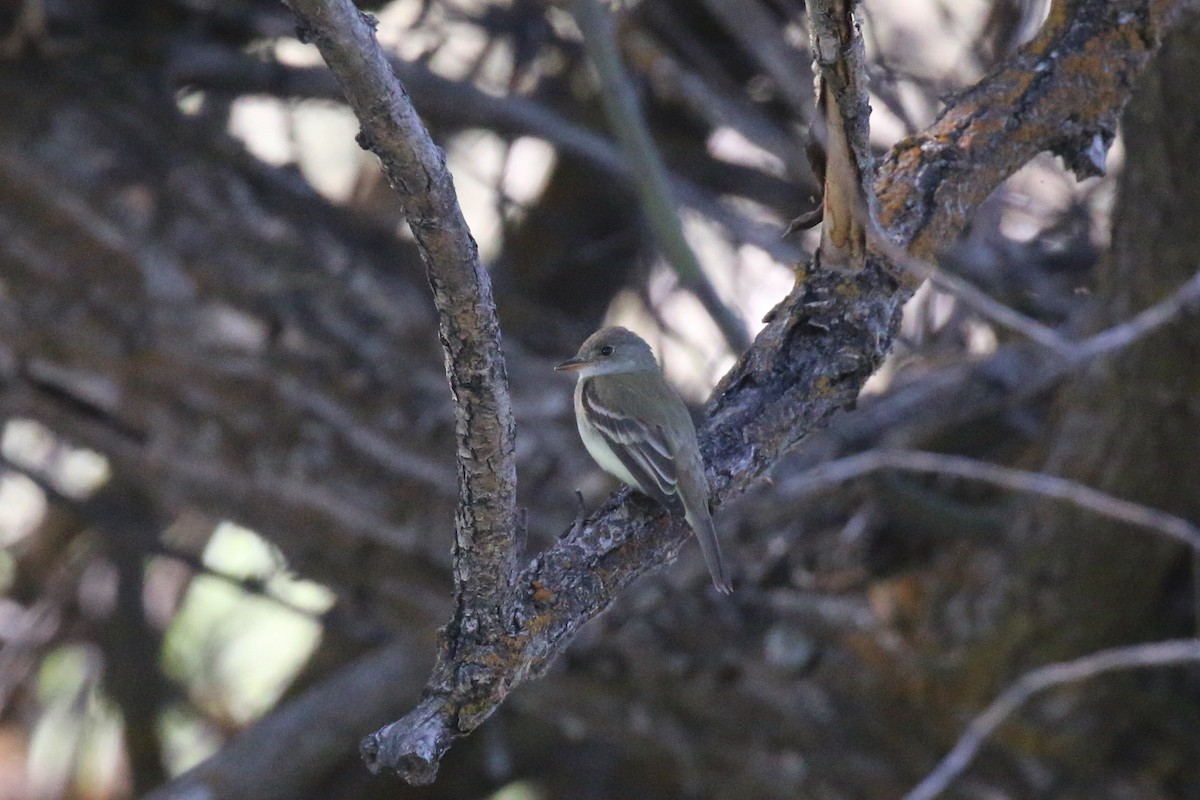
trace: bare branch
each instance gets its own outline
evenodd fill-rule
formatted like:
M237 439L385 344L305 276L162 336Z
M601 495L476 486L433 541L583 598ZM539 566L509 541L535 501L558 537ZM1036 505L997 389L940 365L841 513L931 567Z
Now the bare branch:
M283 376L276 381L279 394L299 407L307 410L344 436L357 449L398 476L424 484L430 491L448 494L453 477L441 463L423 454L409 451L386 439L354 418L351 411L326 394L314 391L290 376Z
M945 272L923 259L912 255L891 240L882 230L875 216L863 207L860 212L865 221L867 240L870 246L885 254L899 268L922 280L928 280L935 286L953 296L985 319L1031 340L1064 358L1072 357L1074 353L1071 343L1053 329L996 300L964 279Z
M400 200L425 265L439 316L439 332L455 407L459 501L455 517L454 568L456 612L442 634L442 648L427 690L430 698L457 696L459 709L468 704L475 691L470 671L453 662L454 657L471 658L474 651L504 638L508 621L503 615L510 603L523 529L516 505L515 427L491 286L461 211L442 151L433 144L374 36L374 21L357 10L349 0L291 0L303 34L313 40L338 81L362 126L358 141L377 155ZM447 745L458 735L456 714L439 718L440 728L429 737ZM469 723L469 730L490 713L490 709Z
M622 65L610 16L597 0L574 0L572 12L582 32L588 54L600 78L602 103L611 126L634 168L633 180L649 223L667 260L684 286L697 297L718 327L732 351L738 354L749 345L749 338L744 324L722 301L705 275L697 257L685 238L677 206L672 197L668 174L638 106L636 95Z
M1102 650L1072 661L1055 663L1028 672L1007 688L980 714L973 720L955 746L923 780L905 796L905 800L932 800L969 766L984 742L1008 717L1036 694L1054 686L1080 682L1111 672L1200 662L1200 639L1183 639Z
M374 23L347 0L291 0L290 4L337 79L362 125L359 142L376 154L403 204L405 216L421 251L439 315L439 331L455 406L458 474L460 497L455 527L455 575L459 623L467 628L500 626L497 614L511 592L518 546L514 423L490 282L480 262L476 245L463 218L442 151L433 143L374 37Z
M883 228L914 255L927 258L946 248L961 232L975 209L1001 182L1039 153L1048 150L1062 159L1081 178L1102 173L1104 155L1113 138L1133 80L1157 45L1165 25L1182 3L1141 0L1079 0L1054 11L1036 38L1013 54L987 78L955 98L929 128L898 143L881 164L875 186Z
M854 77L862 71L862 43L848 5L838 0L823 0L809 3L814 52L820 71L819 99L824 121L818 142L824 149L825 171L821 256L825 264L845 267L860 259L868 246L920 280L927 279L991 321L1019 333L1065 357L1070 345L1056 331L998 302L963 279L946 273L894 243L878 222L873 194L867 190L863 175L868 174L867 119L869 112L864 85Z
M1061 71L1060 82L1065 86L1078 79L1092 80L1084 53L1062 60L1052 48L1071 41L1086 41L1091 51L1099 47L1116 50L1125 69L1138 69L1147 55L1114 37L1117 28L1095 28L1094 21L1115 22L1142 4L1129 2L1129 9L1115 9L1096 0L1087 0L1059 10L1035 41L1017 55L994 79L981 84L962 98L959 108L949 108L930 130L897 145L892 157L919 143L921 154L955 140L972 151L968 154L955 154L937 167L945 170L962 158L972 159L964 168L977 171L981 160L993 171L993 180L1002 179L1026 161L1013 162L1011 156L1022 148L1010 148L1005 152L974 149L980 139L1009 131L984 125L983 117L996 112L997 106L981 104L991 93L1016 90L1020 93L1005 104L1003 114L1010 116L1014 101L1022 107L1033 102L1035 115L1026 125L1034 130L1052 127L1062 109L1046 106L1039 72ZM851 233L858 227L868 245L920 280L927 279L990 321L1028 338L1064 358L1081 361L1105 351L1117 349L1168 322L1200 298L1200 275L1166 302L1142 312L1132 321L1076 346L1051 328L997 301L959 277L945 273L923 258L935 252L901 227L895 231L909 246L907 250L895 242L877 216L875 197L866 191L855 193L854 163L842 167L843 178L839 181L833 171L839 159L838 115L831 113L824 143L829 161L822 240L823 255L831 255L830 245L846 238L835 231L839 223ZM1102 173L1104 160L1123 102L1110 107L1091 106L1070 117L1074 128L1041 138L1029 157L1047 146L1082 176ZM822 67L822 94L841 77L844 67L822 64L823 53L847 28L838 24L838 2L810 3L816 55ZM930 214L952 213L957 224L964 222L960 198L928 198ZM878 187L881 195L912 188L896 186L888 174L892 161L883 169ZM882 203L883 213L893 216L898 212L890 198ZM1169 15L1168 7L1155 9L1161 19ZM980 192L967 181L963 190ZM1031 70L1031 58L1041 58ZM968 206L973 209L980 195Z
M912 450L874 450L825 463L806 471L789 483L789 489L802 493L811 492L883 470L938 474L985 482L1011 490L1063 501L1108 518L1153 531L1181 542L1200 552L1200 528L1187 520L1165 512L1118 498L1078 482L1048 474L1019 470L964 457Z
M1073 361L1085 361L1097 356L1126 348L1153 332L1177 319L1183 314L1200 304L1200 271L1165 299L1145 309L1127 321L1112 327L1074 345L1070 354Z
M1168 13L1168 3L1082 0L1079 10L1085 21L1060 21L1070 34L1052 41L1058 57L1045 69L1018 59L951 106L935 128L951 117L958 122L935 146L909 154L907 141L876 184L887 213L881 215L919 255L937 252L955 238L972 210L1006 176L1044 147L1061 147L1064 120L1082 120L1093 128L1119 112L1138 69L1145 63ZM584 624L606 608L623 587L648 570L672 560L691 533L659 509L621 492L613 496L592 518L575 527L521 572L509 602L499 608L506 625L504 634L486 642L451 624L426 696L414 712L363 742L372 769L393 769L413 783L433 780L439 760L454 739L477 727L517 685L542 673ZM901 306L911 293L894 278L894 265L869 249L855 271L810 270L768 317L766 326L719 386L700 434L716 505L746 488L812 429L855 401L863 384L887 354L898 328ZM1057 83L1032 90L1028 84L1046 72L1073 87L1078 75L1059 69L1064 62L1081 72L1080 52L1104 52L1106 68L1086 76L1101 93L1058 92ZM972 153L972 135L988 141L989 150L978 157L990 170L965 169L955 147ZM1020 112L999 125L987 115L1008 102ZM1000 99L998 81L1018 81L1026 93ZM851 141L866 119L860 114L842 122ZM851 115L860 107L850 102L836 104L840 113ZM973 129L980 118L996 128ZM854 20L839 16L843 28Z
M1200 303L1200 272L1166 298L1136 315L1127 321L1078 342L1070 341L1051 328L992 298L967 281L942 271L923 259L907 253L884 234L875 218L871 218L867 227L868 244L883 253L899 267L949 293L986 319L1033 341L1073 364L1085 362L1098 356L1123 349L1173 321Z

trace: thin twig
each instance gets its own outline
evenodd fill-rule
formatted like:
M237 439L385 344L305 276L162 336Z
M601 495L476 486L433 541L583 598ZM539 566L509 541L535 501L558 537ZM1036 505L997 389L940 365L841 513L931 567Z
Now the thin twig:
M924 779L905 796L904 800L932 800L969 766L984 742L1009 716L1036 694L1054 686L1084 681L1111 672L1200 662L1200 639L1183 639L1102 650L1071 661L1052 664L1035 669L1025 674L998 696L984 711L974 718L954 747Z
M984 318L1033 341L1064 358L1073 358L1075 350L1070 342L1053 329L994 299L966 280L941 270L927 260L914 256L890 238L884 231L875 214L871 213L865 201L859 204L858 213L864 218L869 246L880 252L898 267L922 280L928 280L938 288L950 294Z
M689 70L648 34L638 29L631 29L624 35L623 50L631 64L639 67L646 73L650 85L659 95L682 104L693 114L715 129L727 127L737 131L767 152L781 159L790 174L811 182L815 176L805 154L802 138L778 125L757 106L740 95L723 92L711 82Z
M744 352L750 341L745 325L722 301L704 273L697 257L686 240L666 169L640 110L635 92L620 60L611 15L595 0L574 0L571 10L582 32L587 52L601 80L601 101L611 126L634 168L634 182L648 220L660 247L684 287L694 294L710 315L734 353Z
M824 463L804 472L788 485L789 490L807 493L880 471L891 470L944 475L985 482L1011 490L1063 501L1105 517L1156 532L1181 542L1200 553L1200 528L1187 520L1159 510L1118 498L1078 482L1048 474L1014 469L969 458L921 451L879 449Z
M922 279L927 279L936 286L950 294L986 319L1042 345L1070 363L1078 363L1124 348L1175 320L1183 313L1200 303L1200 272L1163 300L1145 309L1127 321L1078 342L1070 341L1051 328L992 298L964 279L942 271L929 262L907 252L884 233L878 220L872 215L867 228L868 242L899 267Z
M891 470L945 475L990 483L1008 489L1067 502L1098 515L1156 532L1192 547L1193 612L1196 629L1200 633L1200 527L1181 517L1116 497L1078 482L1052 475L1014 469L964 457L919 451L879 449L828 462L807 470L788 486L794 491L806 493L882 470Z
M1070 355L1072 360L1083 361L1124 348L1177 319L1182 314L1200 303L1200 271L1167 298L1145 309L1130 319L1073 345Z
M398 477L422 484L430 491L439 494L451 494L454 476L442 462L424 454L406 450L355 417L352 411L328 393L319 391L291 376L285 375L276 379L276 389L282 397L299 408L309 412L331 429L342 435L349 445Z

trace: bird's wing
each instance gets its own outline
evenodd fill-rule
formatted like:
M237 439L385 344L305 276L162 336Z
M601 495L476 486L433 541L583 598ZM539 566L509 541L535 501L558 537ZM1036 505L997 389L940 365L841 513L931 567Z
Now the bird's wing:
M675 460L661 425L634 418L614 410L597 388L595 380L591 380L582 388L581 403L588 420L601 435L612 451L638 483L635 488L658 501L674 514L684 515L684 507L678 491L678 477Z

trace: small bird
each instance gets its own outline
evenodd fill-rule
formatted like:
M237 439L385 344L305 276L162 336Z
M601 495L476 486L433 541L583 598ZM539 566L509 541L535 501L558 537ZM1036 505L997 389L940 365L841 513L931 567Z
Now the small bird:
M578 430L588 452L603 469L636 490L656 500L676 516L682 515L694 530L716 589L727 594L732 592L708 506L709 490L694 425L686 407L664 378L650 346L636 334L622 327L605 327L583 342L576 356L554 367L558 370L575 370L579 375L574 401Z

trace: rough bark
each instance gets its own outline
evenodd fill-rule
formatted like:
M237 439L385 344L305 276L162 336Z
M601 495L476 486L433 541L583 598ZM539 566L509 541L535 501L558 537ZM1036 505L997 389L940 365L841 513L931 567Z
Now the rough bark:
M853 276L813 271L771 315L763 332L720 385L710 407L710 423L700 435L711 472L714 505L742 492L810 429L824 424L835 411L853 403L862 385L889 350L898 325L900 306L909 295L890 277L893 266L878 259L866 259L847 237L836 243L842 261L862 271ZM458 687L436 678L419 706L405 718L363 740L364 755L372 769L392 769L416 784L434 780L440 759L454 739L474 729L519 684L542 671L576 634L580 626L605 609L623 586L646 569L673 558L688 532L659 513L650 516L619 494L601 512L537 557L516 584L525 591L507 611L513 625L506 638L489 643L486 662L473 655L455 668L470 679ZM1124 69L1112 69L1113 101L1118 107L1126 95L1119 87L1144 62L1162 19L1148 13L1141 17L1147 36L1134 48L1125 38ZM1105 5L1083 3L1075 10L1088 31L1068 43L1084 48L1126 19ZM861 103L845 102L859 82L846 80L828 88L846 93L827 109L839 115L839 138L854 147L853 129L862 125ZM831 66L844 71L862 66L844 54L825 54ZM847 8L828 10L843 33L855 27ZM1103 141L1103 115L1084 128ZM855 52L854 37L835 37L847 54ZM997 180L1007 175L1000 159L994 159ZM1059 32L1051 26L1038 43L1053 39ZM1066 144L1056 138L1047 144L1066 152ZM857 151L845 154L843 161L858 163ZM651 546L630 537L660 539ZM1023 147L1014 145L1012 155L1019 159ZM1022 162L1008 162L1009 172ZM845 175L837 177L846 192Z
M301 38L312 38L329 65L362 126L357 142L377 155L392 186L399 194L405 217L426 267L439 322L439 335L444 353L454 409L459 498L455 519L454 571L457 609L454 625L472 635L489 636L501 627L496 611L504 607L510 594L517 554L524 536L517 509L514 419L491 284L461 210L443 152L434 144L403 89L393 78L391 65L374 39L375 21L346 1L290 0L300 19Z
M898 143L887 156L879 177L880 218L884 226L921 258L937 254L962 233L973 211L1001 180L1042 151L1056 154L1080 178L1102 174L1124 102L1129 97L1134 79L1156 44L1164 22L1180 4L1169 2L1054 0L1049 17L1037 37L999 64L989 77L954 99L931 127ZM912 213L913 207L924 209L928 216Z
M295 570L332 585L389 624L429 628L449 615L448 527L455 507L452 422L430 310L414 250L383 239L238 153L230 143L179 118L152 75L83 57L29 67L6 66L0 81L7 114L0 121L7 153L0 163L3 277L0 409L44 420L73 441L104 451L117 471L150 486L164 509L195 508L250 524L282 548ZM705 581L699 569L645 582L579 638L562 672L517 694L518 726L553 742L583 724L625 750L652 755L672 797L676 780L729 796L792 796L801 791L884 796L938 750L930 741L897 743L877 725L882 716L908 720L907 694L876 682L895 667L866 634L872 615L858 598L793 591L813 521L801 527L798 500L760 483L752 493L773 498L760 518L731 509L725 520L746 519L741 557L748 589L732 610L675 587ZM1093 38L1064 39L1050 78L1077 87L1050 105L1016 96L1028 114L1010 118L999 135L990 109L1001 91L960 96L937 124L953 129L925 151L905 142L884 165L877 188L890 225L935 253L956 236L975 201L1036 151L1036 136L1059 142L1050 116L1095 122L1104 103L1119 103L1164 19L1162 4L1127 5L1138 21L1115 35L1098 3L1084 3L1047 29L1063 31L1075 16L1098 21ZM817 275L796 289L714 402L704 441L725 500L787 451L806 429L853 399L898 301L886 276L873 272L850 280ZM531 622L552 624L540 650L528 639L519 657L539 666L640 567L674 556L688 534L618 496L592 521L528 568L522 579ZM517 352L510 361L522 440L520 466L534 542L546 544L570 521L563 500L588 468L574 437L565 382L560 402L545 389L549 365ZM1027 364L993 365L963 396L978 398L992 382L1021 386ZM312 786L314 770L275 758L271 775L284 786ZM750 533L785 530L798 554L783 559ZM220 796L239 796L237 778L257 777L235 768L205 786ZM814 668L796 654L815 642L828 653ZM759 659L767 641L801 644ZM1104 53L1109 61L1072 58L1073 48ZM1016 76L1003 66L992 82ZM411 687L387 698L413 699Z

